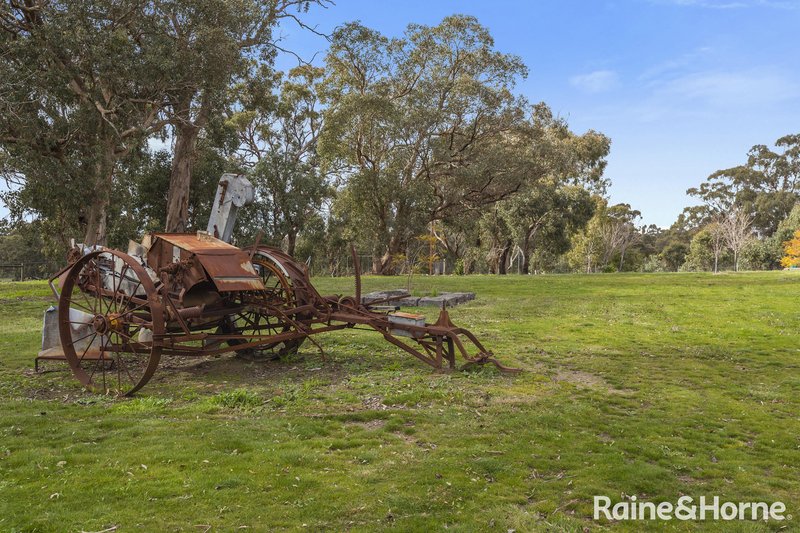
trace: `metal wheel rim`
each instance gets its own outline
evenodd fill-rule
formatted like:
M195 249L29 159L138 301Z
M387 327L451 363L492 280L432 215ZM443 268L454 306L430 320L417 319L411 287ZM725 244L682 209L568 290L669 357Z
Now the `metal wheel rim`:
M59 330L63 352L74 374L87 389L107 394L132 395L148 382L158 367L162 348L161 344L164 333L163 310L154 285L144 268L129 255L113 250L103 250L85 255L77 261L65 276L59 301ZM123 264L118 281L115 273L112 283L112 297L101 294L87 294L76 283L86 267L94 264L96 271L102 256L121 258ZM102 315L107 323L115 323L119 329L109 330L108 334L103 333L95 326L91 326L94 336L80 355L74 345L82 339L73 339L70 308L89 314ZM121 312L148 312L150 316L149 324L153 339L149 346L143 345L136 349L131 341L145 328L137 323L138 330L124 329L131 324L125 316L113 317ZM127 297L121 290L122 281L130 270L135 274L138 285L133 292L139 292L139 286L145 291L146 303L133 303L133 297ZM101 338L99 356L93 364L89 361L90 370L85 369L87 362L84 358L98 334ZM147 363L143 370L129 364L134 362L122 354L135 354L137 359L147 357ZM95 289L101 282L99 270L96 274ZM109 375L112 365L117 378L115 388L113 374ZM83 295L83 304L78 303L79 295ZM85 274L90 277L92 273L90 268Z

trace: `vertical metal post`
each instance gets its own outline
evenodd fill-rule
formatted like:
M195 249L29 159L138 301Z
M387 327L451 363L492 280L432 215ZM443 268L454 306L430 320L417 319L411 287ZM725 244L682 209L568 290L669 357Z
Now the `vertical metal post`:
M433 221L431 221L429 227L430 231L429 246L429 257L428 261L429 265L429 275L433 275L433 267L434 245L434 238Z

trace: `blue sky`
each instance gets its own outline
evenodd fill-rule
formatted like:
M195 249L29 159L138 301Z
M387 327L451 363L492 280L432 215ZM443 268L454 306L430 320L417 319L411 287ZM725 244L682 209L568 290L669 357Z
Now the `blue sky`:
M752 144L770 144L787 133L800 133L800 0L628 0L624 1L524 0L426 0L385 1L341 0L327 9L313 9L303 19L325 34L345 21L357 20L390 36L401 35L408 23L435 24L449 13L472 14L490 29L499 50L521 56L531 73L517 88L532 101L546 101L554 111L567 119L575 132L595 129L611 137L613 144L606 175L612 182L609 194L613 202L626 202L643 212L643 222L669 226L685 206L694 202L684 194L687 188L698 184L714 171L743 163ZM326 40L287 24L282 30L283 45L309 60L316 52L318 62L324 54ZM291 57L282 57L278 65L282 68L293 66Z

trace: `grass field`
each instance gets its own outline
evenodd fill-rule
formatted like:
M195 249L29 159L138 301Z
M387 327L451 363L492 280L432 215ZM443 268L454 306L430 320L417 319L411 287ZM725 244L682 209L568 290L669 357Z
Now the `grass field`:
M516 376L501 375L489 368L476 372L437 373L368 332L346 331L319 336L326 358L307 342L297 356L273 363L249 363L225 356L188 366L162 361L163 367L135 399L113 399L84 393L63 365L39 376L31 372L49 289L42 283L0 283L0 531L156 531L373 530L424 531L638 530L643 529L746 531L793 530L800 518L800 273L773 272L732 274L654 274L416 278L415 291L473 290L478 299L451 312L454 323L470 328L506 363L527 370ZM674 502L681 496L717 495L728 501L783 501L794 518L782 523L592 522L592 496L606 494L615 502L635 494L640 500ZM351 293L351 279L316 279L321 293ZM366 290L403 287L405 279L365 278Z

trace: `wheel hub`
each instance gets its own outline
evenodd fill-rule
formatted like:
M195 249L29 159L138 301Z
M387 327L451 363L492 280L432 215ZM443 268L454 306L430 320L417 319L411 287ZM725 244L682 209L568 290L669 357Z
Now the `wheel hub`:
M109 313L111 314L103 315L99 314L95 315L92 321L92 325L96 332L102 335L115 331L121 331L122 325L121 315L118 313Z

